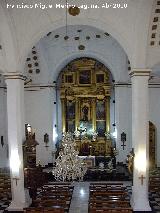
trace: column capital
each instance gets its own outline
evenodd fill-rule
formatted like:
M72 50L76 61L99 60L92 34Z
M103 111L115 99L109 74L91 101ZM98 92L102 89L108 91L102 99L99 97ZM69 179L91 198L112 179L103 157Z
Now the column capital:
M26 80L26 75L25 77L22 73L14 72L10 72L3 74L3 75L5 79L5 80L10 79L17 79Z
M148 76L148 78L152 70L150 69L145 68L147 69L138 68L136 68L132 70L129 74L131 78L135 76Z

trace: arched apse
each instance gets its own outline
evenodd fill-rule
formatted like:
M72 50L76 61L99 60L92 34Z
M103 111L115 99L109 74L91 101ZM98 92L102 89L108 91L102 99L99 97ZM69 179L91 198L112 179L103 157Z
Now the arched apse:
M108 64L106 63L106 59L101 55L100 55L97 53L90 52L87 52L83 53L74 53L67 56L60 61L55 68L56 72L56 76L55 73L52 73L51 75L51 79L57 79L62 69L69 63L74 60L79 58L84 57L92 58L100 62L106 66L110 71L112 75L112 79L116 79L114 77L114 71L113 73L114 68L115 67L111 65L113 64Z
M130 60L131 65L132 67L132 48L130 43L126 41L129 40L120 32L115 28L113 27L112 23L108 23L99 21L100 20L86 19L77 19L75 20L71 20L70 23L71 25L75 26L79 25L92 27L98 30L109 33L120 45ZM22 55L22 62L23 62L22 66L22 70L24 69L24 65L25 59L26 59L28 54L34 45L36 45L39 40L44 37L50 32L52 32L57 30L60 28L65 27L64 20L60 20L53 23L50 25L42 27L34 36L32 40L28 41L28 43ZM99 26L98 28L96 27Z
M65 27L60 28L57 30L49 33L36 44L28 56L31 60L33 56L32 52L35 48L37 53L41 59L40 63L39 63L41 71L37 77L44 75L48 75L46 81L51 83L56 80L59 73L63 66L64 66L70 61L76 58L85 56L97 59L110 69L114 79L117 82L126 82L129 80L128 69L128 57L120 45L112 36L105 32L101 31L96 28L88 26L82 25L72 25L68 27L68 35L69 39L65 41ZM33 67L34 64L31 65L30 61L28 61L25 68L26 73L25 74L29 79L34 78L34 74L29 74L30 70L27 66ZM79 50L80 45L84 46L84 50ZM81 31L79 34L79 28Z
M26 94L25 102L27 123L34 123L35 128L43 130L44 126L40 126L39 117L34 118L30 112L31 107L33 112L37 113L39 110L39 115L44 116L44 113L42 113L37 101L35 101L38 97L41 102L41 108L45 102L45 106L53 110L53 113L48 113L49 109L45 111L45 116L48 120L48 124L46 121L46 126L50 131L50 135L55 132L55 124L57 128L57 119L59 123L61 121L54 115L60 115L60 112L57 113L57 108L60 109L60 107L58 107L54 81L56 81L60 71L68 63L74 59L81 57L90 57L95 59L99 61L105 65L110 71L115 81L122 83L122 82L127 83L129 79L128 70L128 58L122 47L120 45L111 35L105 34L106 32L99 30L96 28L84 25L70 25L68 31L68 36L71 38L67 41L64 39L65 35L65 27L59 28L57 30L50 33L43 38L35 45L30 50L30 54L27 56L30 61L26 61L26 65L32 64L29 62L33 60L34 54L32 52L36 50L37 54L40 71L39 73L36 73L34 69L32 73L29 73L29 69L28 66L25 66L25 74L28 78L33 80L26 85L26 89L25 96ZM81 39L77 40L77 30L81 29L82 31L79 36ZM80 50L78 48L80 44L84 45L86 49ZM114 112L110 114L112 114L112 123L114 123ZM114 97L112 97L111 102L113 106ZM39 137L42 137L42 134L40 130ZM111 131L111 132L115 131L113 126ZM38 156L40 156L41 150L39 150ZM90 36L89 41L85 38ZM34 90L34 92L30 92L30 90ZM53 139L54 143L55 145L55 139ZM50 128L53 126L53 129Z

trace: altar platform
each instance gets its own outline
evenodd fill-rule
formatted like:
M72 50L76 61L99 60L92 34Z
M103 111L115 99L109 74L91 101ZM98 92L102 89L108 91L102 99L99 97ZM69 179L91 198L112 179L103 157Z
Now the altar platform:
M108 169L96 167L88 168L88 169L84 177L84 181L129 181L131 180L131 176L129 174L127 170L126 165L118 164L117 164L115 169L112 170L112 172L109 172ZM52 173L53 167L43 168L43 172L45 172L48 180L51 181L55 181L54 177Z
M79 156L80 159L83 159L86 164L88 169L98 168L102 168L102 166L105 170L106 169L108 168L108 164L111 160L112 161L114 160L109 156ZM115 166L116 165L113 165L113 169ZM116 162L112 163L115 164L115 163Z
M93 168L88 169L84 177L84 181L130 181L131 179L130 175L128 173L126 168L124 167L115 166L117 167L111 171L113 172L109 172L108 169L107 169Z

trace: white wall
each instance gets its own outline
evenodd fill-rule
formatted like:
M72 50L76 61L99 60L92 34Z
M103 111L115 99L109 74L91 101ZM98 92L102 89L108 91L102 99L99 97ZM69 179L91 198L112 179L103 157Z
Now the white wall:
M47 165L48 163L52 163L52 159L53 141L53 115L53 106L54 108L53 101L52 88L42 88L44 89L37 88L37 90L35 91L25 91L25 123L29 123L35 130L36 135L36 139L39 144L37 147L37 163L40 159L42 165ZM44 141L44 135L45 133L49 134L49 144L48 150L46 149ZM34 88L30 88L30 90L35 90Z
M117 161L121 161L125 162L126 156L131 150L132 146L132 120L131 97L131 86L123 85L124 86L117 85L115 89L115 98L116 118L117 138L117 149L119 150L119 154L117 157ZM158 84L151 84L153 85L149 85L149 121L151 121L156 127L156 153L157 165L160 166L160 154L159 156L160 150L160 121L159 117L160 111L160 85ZM127 135L127 140L125 144L127 145L124 151L121 145L122 144L121 140L120 135L124 131Z
M116 120L117 136L116 146L119 153L117 156L117 161L126 163L126 160L125 162L128 153L131 151L132 147L132 140L131 142L132 135L131 137L132 131L131 132L132 124L132 113L131 106L132 108L131 100L132 102L131 95L131 89L130 85L125 84L123 85L116 85L115 88L115 116ZM121 139L121 134L122 132L126 133L126 140L124 150L123 149Z

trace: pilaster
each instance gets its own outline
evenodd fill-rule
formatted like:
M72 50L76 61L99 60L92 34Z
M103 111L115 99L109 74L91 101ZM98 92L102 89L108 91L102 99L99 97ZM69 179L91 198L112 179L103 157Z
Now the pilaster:
M149 161L148 138L149 131L148 124L148 88L148 81L150 73L151 70L145 69L144 70L140 69L135 69L130 73L132 84L132 143L134 150L135 157L134 158L133 182L132 198L132 202L133 210L136 211L151 211L148 198L148 165Z
M22 141L23 143L25 133L24 128L25 128L24 121L24 78L25 78L22 74L16 73L7 73L9 74L5 74L5 79L7 86L7 107L8 129L8 134L9 156L10 162L11 180L12 202L8 209L10 211L19 211L23 210L23 208L28 206L31 202L29 195L28 190L24 188L24 179L23 164L23 160Z

